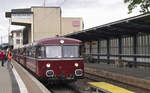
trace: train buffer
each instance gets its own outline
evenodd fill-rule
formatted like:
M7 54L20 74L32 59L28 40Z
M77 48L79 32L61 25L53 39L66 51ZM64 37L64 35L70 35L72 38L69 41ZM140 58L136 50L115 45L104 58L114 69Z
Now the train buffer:
M91 93L136 93L132 91L130 91L128 90L114 85L104 82L88 82L90 89Z
M7 68L7 63L6 61L3 68L1 65L0 63L0 75L1 73L0 78L0 93L50 93L43 85L28 72L26 70L13 60L12 62L13 66L13 68ZM0 62L1 64L1 60Z

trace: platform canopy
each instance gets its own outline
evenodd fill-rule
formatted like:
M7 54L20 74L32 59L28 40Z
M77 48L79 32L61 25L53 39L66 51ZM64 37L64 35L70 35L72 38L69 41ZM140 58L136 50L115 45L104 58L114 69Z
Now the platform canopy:
M144 14L136 16L121 20L113 22L106 24L91 28L78 32L73 33L65 35L65 37L67 37L79 39L83 41L90 41L104 39L116 38L124 36L131 36L143 33L150 33L150 13L146 13L148 14Z

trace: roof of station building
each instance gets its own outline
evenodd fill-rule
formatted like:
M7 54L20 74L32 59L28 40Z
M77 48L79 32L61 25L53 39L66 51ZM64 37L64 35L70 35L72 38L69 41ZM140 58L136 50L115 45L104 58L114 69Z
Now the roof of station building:
M79 39L83 41L90 41L104 39L117 38L123 36L130 36L134 35L138 33L150 33L150 13L146 13L148 14L143 14L136 16L124 19L117 21L102 25L91 28L77 32L65 35L65 37L67 37Z

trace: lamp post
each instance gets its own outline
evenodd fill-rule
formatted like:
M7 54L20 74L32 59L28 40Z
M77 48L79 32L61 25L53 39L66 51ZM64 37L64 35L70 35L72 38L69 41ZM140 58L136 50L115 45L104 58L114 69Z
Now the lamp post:
M46 1L44 0L43 5L45 8Z
M10 34L11 36L10 31L10 29L11 21L9 17L9 21L8 34L8 49L10 46L10 42L11 44L10 38L11 40Z
M2 39L3 39L2 36L1 34L1 43L1 45L3 40Z

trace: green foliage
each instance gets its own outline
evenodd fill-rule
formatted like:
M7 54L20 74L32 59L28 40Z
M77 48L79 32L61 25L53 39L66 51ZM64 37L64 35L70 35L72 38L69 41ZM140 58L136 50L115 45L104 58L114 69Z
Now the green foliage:
M140 12L145 13L149 12L150 4L150 0L124 0L124 3L129 3L128 7L129 13L132 13L132 10L136 8L138 6L140 6L141 9Z

